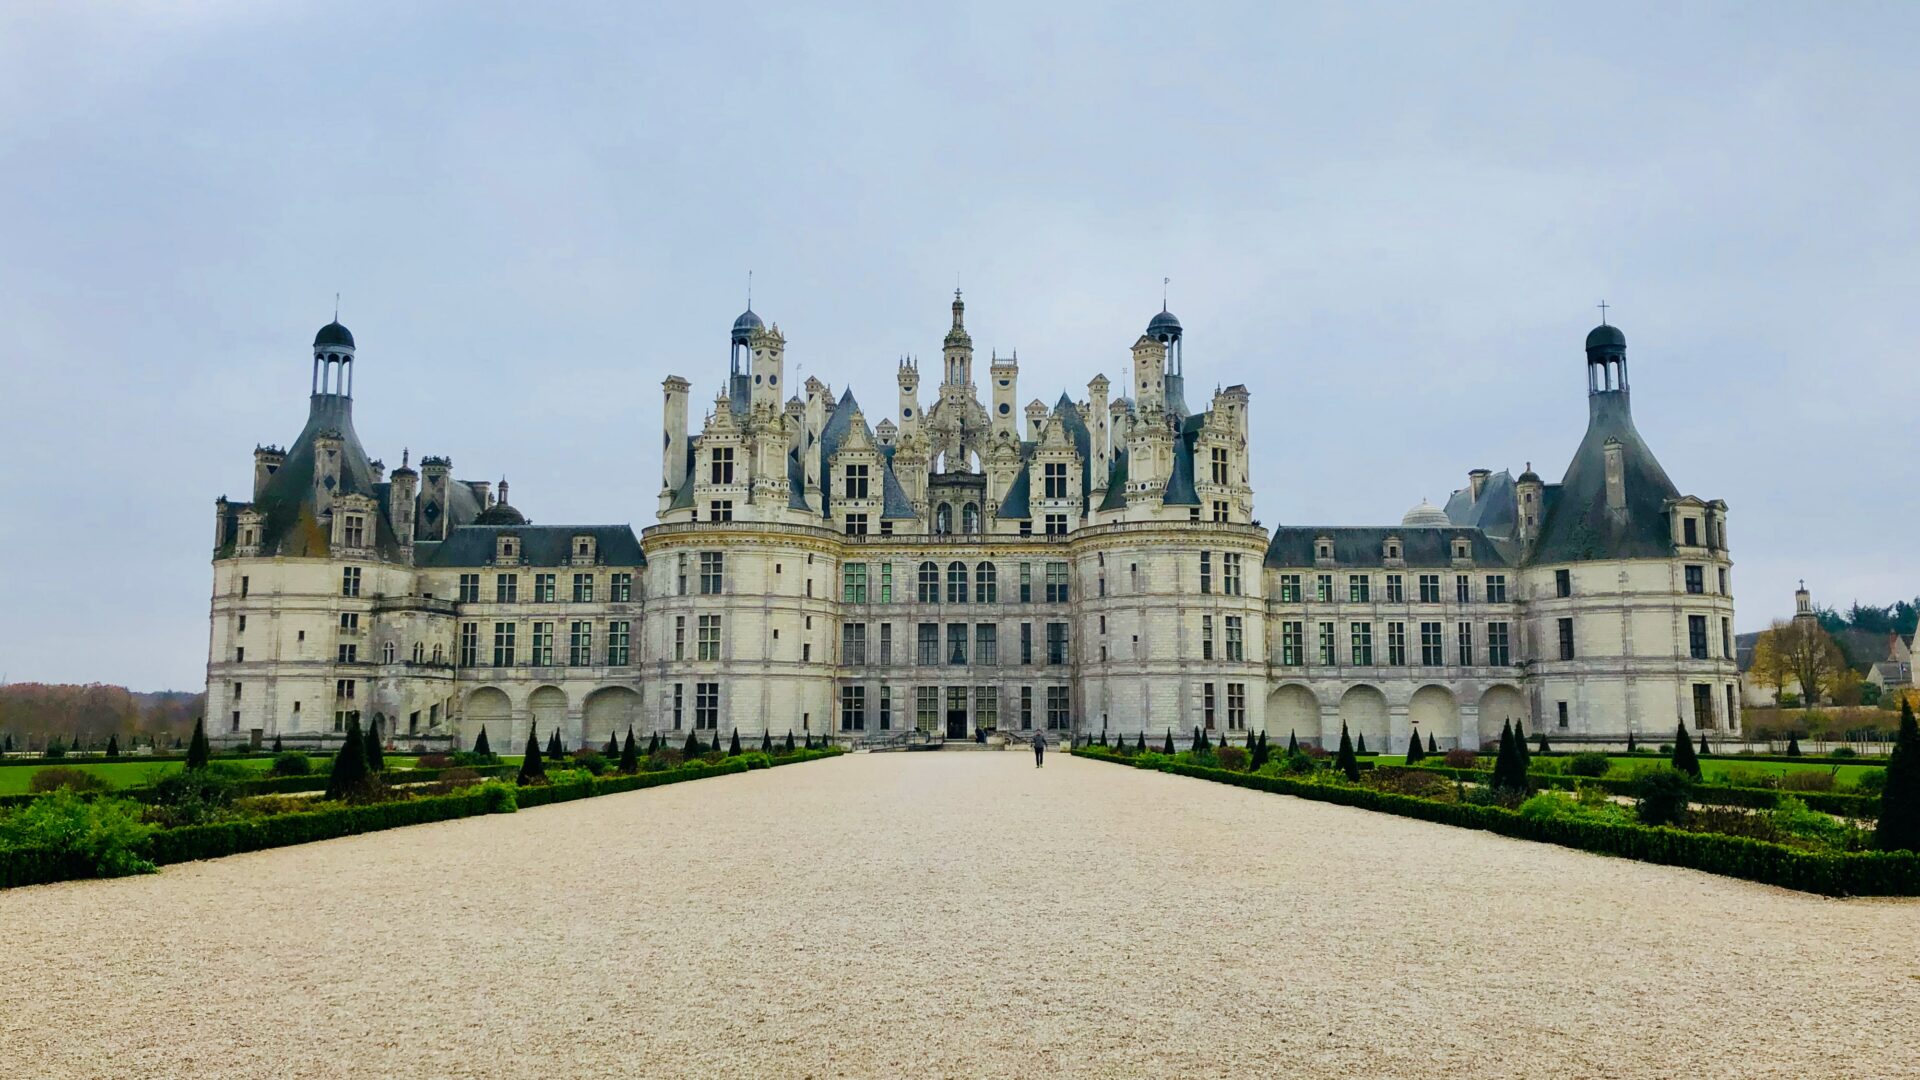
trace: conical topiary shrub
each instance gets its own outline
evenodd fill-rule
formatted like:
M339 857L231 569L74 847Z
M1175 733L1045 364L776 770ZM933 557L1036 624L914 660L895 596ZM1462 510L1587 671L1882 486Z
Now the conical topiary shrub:
M1884 851L1920 851L1920 725L1917 725L1910 698L1903 697L1900 723L1893 750L1886 767L1879 817L1875 835L1876 845Z
M116 735L110 735L108 743L105 752L105 756L109 758L117 758L120 753Z
M786 753L792 753L796 751L795 742L791 728L785 739L784 749Z
M1700 742L1698 750L1699 756L1704 757L1712 755L1708 742L1707 735L1703 731L1700 737Z
M349 716L341 748L335 755L325 794L326 798L332 800L352 798L363 793L369 785L370 774L366 757L366 741L356 716Z
M1504 724L1494 769L1490 781L1490 786L1497 791L1509 792L1524 791L1529 787L1524 760L1521 756L1524 745L1516 724Z
M1631 754L1636 753L1636 743L1634 734L1630 731L1626 743L1626 753Z
M638 747L632 727L630 726L619 758L618 769L621 773L630 774L638 772Z
M729 750L730 756L739 756L742 752L742 748L738 730L736 727L732 734Z
M1514 726L1515 750L1521 766L1521 775L1524 783L1525 774L1530 770L1530 753L1524 730L1524 719L1515 721Z
M204 726L204 717L199 717L196 721L188 748L184 768L188 771L205 768L210 760L211 752Z
M561 741L559 729L557 725L551 733L546 752L547 756L557 761L564 756L564 747Z
M656 731L651 734L649 743L647 749L647 753L651 755L661 749L662 742L659 732Z
M1425 751L1419 734L1416 730L1411 736L1405 758L1406 764L1411 765L1417 763L1424 757Z
M530 725L521 768L517 776L517 783L521 785L544 783L547 779L541 751L534 727Z
M770 730L763 727L763 737L761 747L761 752L770 754L773 750L773 745L770 734Z
M1366 754L1367 752L1363 731L1357 737L1355 745L1355 753L1360 754Z
M1787 756L1802 756L1802 752L1797 739L1797 734L1790 734L1789 742L1785 752ZM1910 708L1909 704L1906 708Z
M1289 757L1300 752L1300 748L1297 739L1296 733L1290 729L1289 740L1287 747L1287 754Z
M683 748L683 758L689 762L703 754L704 749L697 736L697 732L689 731L686 742Z
M1147 749L1144 736L1144 729L1139 733L1136 748L1136 753L1145 753Z
M1336 759L1336 766L1350 782L1357 782L1359 774L1354 741L1350 736L1346 725L1343 723L1340 742Z
M603 751L603 755L609 759L615 758L620 752L620 745L617 738L617 733L610 731L609 738L607 743Z
M373 773L384 772L384 758L378 719L376 719L366 730L366 761L368 770Z
M1433 734L1429 732L1427 740L1426 751L1428 755L1437 754L1437 743Z
M1550 752L1550 746L1546 735L1543 730L1537 737L1537 747L1536 752L1544 755Z
M492 756L486 729L484 724L480 730L473 749L473 753L488 757Z
M1672 767L1696 780L1701 778L1701 771L1692 740L1685 730L1684 723L1679 723L1677 727L1674 747L1671 760Z
M1172 756L1177 753L1170 727L1167 731L1163 749L1163 753L1168 756Z

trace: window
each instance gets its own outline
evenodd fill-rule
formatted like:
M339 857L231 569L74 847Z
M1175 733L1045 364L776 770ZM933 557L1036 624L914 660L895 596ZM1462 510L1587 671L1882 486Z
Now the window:
M343 529L345 547L356 548L365 546L365 520L364 516L356 514L345 515Z
M1045 535L1052 536L1065 536L1068 531L1068 522L1067 515L1056 513L1046 513L1044 517L1044 527Z
M337 663L357 663L357 644L339 644L337 648Z
M1729 730L1737 730L1739 726L1739 718L1740 714L1737 705L1736 690L1734 684L1728 684L1725 689L1726 695L1726 704Z
M975 663L982 665L997 665L997 626L993 624L978 624L975 629Z
M1030 563L1020 563L1020 579L1019 602L1025 604L1032 602L1032 569Z
M930 734L934 729L938 718L939 700L937 687L916 687L916 729Z
M1020 713L1022 730L1031 730L1033 726L1033 715L1034 707L1032 686L1022 686L1020 690Z
M1494 666L1508 666L1511 662L1509 624L1503 620L1488 623L1487 630L1488 639L1487 654L1487 664Z
M862 562L843 565L843 590L842 603L867 603L868 591L868 566Z
M1301 575L1297 573L1280 575L1280 601L1291 603L1301 602L1302 597L1302 586Z
M1332 574L1318 574L1316 576L1315 601L1321 603L1330 603L1332 599Z
M1422 574L1418 576L1419 602L1424 603L1437 603L1441 602L1439 574Z
M1061 665L1067 663L1068 624L1064 622L1049 622L1047 626L1047 664L1052 665Z
M1063 463L1048 463L1043 466L1044 488L1044 499L1064 499L1068 497L1068 484L1067 465Z
M699 591L701 595L717 595L721 593L724 575L724 552L703 551L699 553Z
M359 597L361 593L361 582L362 576L361 567L343 567L341 596L353 598Z
M978 603L997 603L997 572L994 562L980 562L975 569L975 596Z
M250 578L247 576L242 576L240 580L240 596L244 598L249 595Z
M1349 602L1362 603L1370 602L1370 576L1363 574L1350 574L1349 579Z
M349 722L358 725L360 714L359 710L339 710L335 712L334 727L335 732L344 731L346 726Z
M1559 656L1560 660L1573 660L1575 655L1574 644L1574 630L1572 618L1562 618L1557 620Z
M1463 604L1471 603L1471 577L1464 575L1456 575L1456 602Z
M356 696L356 680L350 679L336 679L336 698L352 701Z
M1567 701L1556 701L1557 709L1557 726L1561 729L1567 729L1569 726L1569 710Z
M458 662L460 667L470 667L477 666L479 662L479 624L475 622L463 622L460 629Z
M1215 726L1215 685L1210 682L1203 684L1203 725L1208 730L1213 730Z
M685 657L686 632L686 616L676 616L674 627L674 643L673 648L675 661L683 661Z
M684 684L676 683L672 687L671 708L673 730L681 730L683 723L684 697Z
M592 623L584 620L575 620L570 623L569 666L589 666L591 662Z
M1212 483L1219 485L1225 485L1229 483L1228 476L1228 450L1223 447L1213 447L1210 452L1210 474Z
M1389 621L1387 625L1387 664L1391 666L1404 666L1407 662L1407 644L1406 623L1398 621Z
M1032 623L1022 623L1020 635L1021 643L1021 665L1029 665L1033 664L1033 646Z
M843 487L844 497L849 500L863 500L869 498L869 466L865 464L849 464L844 468Z
M1730 619L1721 618L1722 656L1730 659L1736 655L1733 645L1733 638ZM1738 714L1730 712L1729 716Z
M1458 663L1462 666L1471 666L1473 662L1473 631L1471 622L1459 622L1456 627Z
M244 654L244 647L236 647L235 652L235 663L244 662L245 657Z
M851 536L864 536L869 534L869 515L865 513L848 513L845 519L845 534Z
M937 603L939 599L939 571L937 565L930 561L923 561L918 568L918 585L917 600L922 603Z
M618 603L631 602L633 574L629 572L612 573L610 580L610 601Z
M1440 666L1444 664L1444 656L1442 630L1442 624L1438 622L1422 622L1420 626L1421 648L1421 665L1426 666Z
M1225 627L1226 661L1244 661L1244 640L1243 619L1239 616L1225 616Z
M592 602L594 590L594 576L589 573L575 573L572 579L572 597L574 602L579 603Z
M1212 563L1212 552L1203 550L1199 555L1199 591L1203 594L1208 594L1212 592L1212 580L1213 576Z
M714 447L711 452L710 467L710 483L717 485L731 485L734 481L734 460L733 447Z
M1717 572L1718 576L1718 590L1721 595L1729 595L1729 588L1728 571L1724 568L1719 568Z
M339 617L339 629L345 634L359 634L359 613L341 613Z
M517 574L496 574L496 603L510 603L517 601Z
M922 623L917 626L917 648L916 663L921 666L939 664L938 624Z
M533 601L537 603L555 603L556 583L557 575L553 573L539 573L535 575Z
M1690 517L1683 519L1683 543L1687 546L1698 546L1698 524L1697 519Z
M949 624L947 628L948 656L948 663L952 665L966 665L967 659L968 625L964 624Z
M237 616L237 624L236 633L245 633L247 622L247 617L244 613Z
M1051 603L1066 603L1069 599L1069 566L1063 562L1048 562L1046 566L1046 602Z
M1709 730L1716 727L1714 712L1714 698L1712 685L1703 683L1693 684L1694 711L1695 727L1700 730Z
M888 666L892 661L892 623L881 623L879 627L879 664Z
M964 563L956 561L950 563L946 570L947 593L947 604L964 604L968 602L969 593L968 570Z
M677 583L676 594L682 596L687 595L688 587L687 555L683 553L677 556ZM776 564L776 573L778 570L778 564Z
M881 579L879 601L883 603L891 603L893 599L892 593L893 581L893 564L886 563L881 565Z
M1064 731L1070 729L1069 687L1063 686L1048 686L1047 691L1047 728L1051 731Z
M718 729L718 716L719 682L702 682L696 684L695 705L695 729L713 731Z
M550 621L532 622L530 640L531 652L530 663L537 667L553 666L554 623Z
M1694 659L1708 659L1708 642L1707 619L1701 615L1688 615L1688 635L1690 656Z
M480 575L476 573L464 573L458 576L458 602L469 603L478 602L480 587Z
M1318 652L1320 664L1330 666L1337 663L1335 652L1335 624L1331 622L1321 622L1318 626Z
M1210 660L1214 659L1214 623L1212 615L1201 615L1201 659Z
M1244 683L1230 682L1227 685L1227 726L1229 730L1246 730L1246 687Z
M974 693L975 705L974 709L975 725L977 729L998 729L998 688L990 686L977 686Z
M1399 604L1405 602L1404 575L1397 573L1386 574L1386 599L1388 603Z
M845 731L865 731L865 686L849 685L841 688L840 730Z
M1487 576L1485 580L1486 599L1487 603L1505 603L1507 598L1506 576L1497 574Z
M1571 577L1569 569L1560 569L1555 571L1555 579L1556 597L1565 598L1571 596Z
M1355 622L1350 624L1350 647L1351 663L1360 666L1369 666L1373 664L1373 630L1371 622Z
M698 615L697 634L697 648L696 659L702 661L719 661L720 655L721 615Z
M411 662L416 664L425 663L425 648L423 643L419 642L415 642L412 647Z
M495 622L494 627L494 649L493 666L498 667L512 666L515 662L515 646L516 624L508 622Z
M891 730L892 724L892 706L891 687L883 685L879 689L879 708L878 713L879 729L883 731Z
M1705 593L1704 582L1704 567L1695 565L1684 566L1684 573L1685 591L1689 594L1701 594Z
M1242 584L1242 556L1234 553L1227 553L1222 555L1223 585L1223 593L1227 595L1241 595L1243 591Z

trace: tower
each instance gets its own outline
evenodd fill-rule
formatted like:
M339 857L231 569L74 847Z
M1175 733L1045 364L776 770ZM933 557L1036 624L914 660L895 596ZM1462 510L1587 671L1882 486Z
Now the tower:
M688 396L691 383L678 376L669 376L663 383L664 398L663 475L663 488L661 494L661 510L665 513L677 492L684 486L688 467Z
M1016 414L1017 398L1018 361L1016 352L1012 358L1000 358L996 355L992 358L990 367L992 411L990 431L995 442L999 441L1004 431L1017 435L1018 423Z
M776 323L773 327L757 329L750 337L748 344L751 351L752 375L751 401L755 410L764 408L776 412L780 409L784 364L784 339Z
M900 431L904 436L921 430L921 419L917 396L919 381L916 361L911 357L901 357L897 373L899 392Z
M389 505L390 525L402 548L410 548L414 542L416 505L419 474L409 465L410 453L403 449L403 465L392 472Z
M952 305L952 326L944 340L943 349L944 365L942 389L942 397L948 396L949 392L962 390L971 386L972 341L964 325L964 304L960 290L956 288Z
M749 357L753 335L764 328L764 324L758 315L753 311L749 300L748 308L734 321L730 334L730 369L727 387L727 395L730 401L744 407L751 397L750 376L745 367Z

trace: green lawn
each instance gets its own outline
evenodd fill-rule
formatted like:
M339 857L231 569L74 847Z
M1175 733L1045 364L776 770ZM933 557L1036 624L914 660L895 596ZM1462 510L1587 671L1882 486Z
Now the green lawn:
M1816 763L1794 763L1745 760L1735 756L1721 757L1710 756L1699 759L1704 780L1711 781L1722 775L1729 769L1754 773L1764 772L1777 774L1792 771L1812 771L1827 772L1835 766ZM1631 756L1609 756L1613 766L1608 776L1622 778L1630 777L1636 769L1668 762L1670 758L1657 755ZM1842 789L1851 788L1861 775L1870 770L1884 767L1884 761L1871 763L1840 765L1836 780ZM1378 755L1373 759L1381 765L1404 765L1404 755ZM1481 754L1480 766L1491 768L1494 754ZM1435 764L1442 764L1439 755L1431 755L1428 760ZM1564 756L1553 759L1564 763Z
M32 774L38 769L52 765L68 765L100 776L115 788L142 786L183 768L184 763L180 761L149 762L135 759L108 762L98 761L36 761L29 763L0 765L0 795L26 793ZM272 758L215 759L216 762L235 764L264 773L272 766ZM384 760L387 768L412 768L417 760L414 756L387 755Z

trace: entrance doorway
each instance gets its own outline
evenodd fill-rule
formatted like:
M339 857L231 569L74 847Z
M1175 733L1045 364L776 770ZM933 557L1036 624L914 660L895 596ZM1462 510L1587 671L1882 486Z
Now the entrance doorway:
M967 691L965 687L947 687L946 739L963 740L968 737Z

